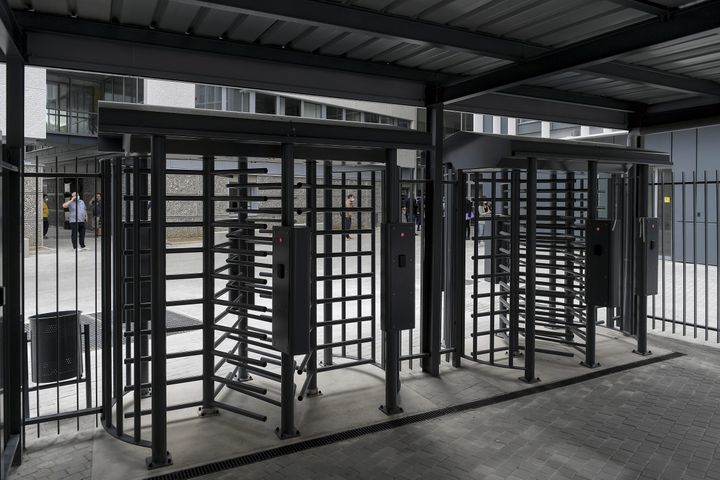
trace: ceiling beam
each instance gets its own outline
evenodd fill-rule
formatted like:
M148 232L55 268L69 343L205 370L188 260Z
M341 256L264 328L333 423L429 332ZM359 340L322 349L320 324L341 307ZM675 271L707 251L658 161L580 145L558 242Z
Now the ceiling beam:
M652 1L644 0L609 0L610 2L636 10L645 12L653 15L662 16L666 15L675 9Z
M651 112L640 115L631 116L629 127L632 129L637 129L641 135L686 129L704 127L710 125L716 125L720 124L720 103L715 103L703 105L693 106L658 112Z
M371 62L298 51L277 47L166 32L158 30L50 15L25 12L16 12L17 20L26 32L45 32L124 42L143 43L158 46L203 52L208 54L229 55L267 61L301 65L309 67L317 67L383 77L397 78L422 82L441 82L457 76L376 62Z
M634 65L618 62L610 62L586 67L584 71L596 74L606 78L627 81L631 81L664 89L682 92L687 92L720 97L720 83L712 81L664 71L639 65Z
M539 99L560 103L590 106L596 107L604 109L628 112L643 112L648 106L642 103L621 100L600 96L545 87L528 85L521 85L498 91L499 94L519 97Z
M18 56L24 59L26 58L26 50L24 34L22 30L17 23L13 11L6 0L0 0L0 49L5 56Z
M530 58L544 52L545 48L488 34L468 30L352 6L314 0L175 0L184 3L241 13L263 16L313 26L324 26L426 46L448 49L513 61Z
M521 84L528 81L564 71L581 69L593 65L613 60L619 56L633 51L707 31L720 28L720 0L708 0L696 5L675 11L668 18L656 18L638 23L560 48L539 56L529 61L500 68L483 75L444 86L438 91L437 98L431 99L435 103L450 103Z

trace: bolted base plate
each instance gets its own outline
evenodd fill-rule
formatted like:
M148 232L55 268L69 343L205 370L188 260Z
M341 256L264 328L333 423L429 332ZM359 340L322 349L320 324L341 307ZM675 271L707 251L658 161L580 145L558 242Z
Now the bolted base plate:
M201 407L199 408L198 409L198 416L203 417L214 416L219 415L219 410L216 408L207 408Z
M152 459L152 457L147 457L146 460L146 466L148 470L151 470L164 467L173 465L172 457L171 456L169 452L167 452L166 459L165 463L160 464L158 463L154 463Z
M389 416L399 414L404 412L404 411L400 406L396 406L393 408L388 409L383 405L379 406L379 410Z
M322 391L318 389L314 389L312 390L308 389L305 396L308 398L311 398L321 396L323 395Z
M598 362L594 363L596 364L591 365L585 362L586 361L581 361L580 364L581 365L587 368L593 369L596 368L600 367L602 365Z
M644 353L640 352L636 350L633 350L633 353L642 356L647 356L652 355L652 351L650 350L648 350Z
M539 377L534 378L530 380L526 379L523 375L522 377L519 377L519 380L525 383L532 384L537 383L541 381Z
M300 434L299 430L295 430L294 433L281 433L281 431L280 427L276 427L275 432L276 435L279 439L284 440L297 437L301 435Z

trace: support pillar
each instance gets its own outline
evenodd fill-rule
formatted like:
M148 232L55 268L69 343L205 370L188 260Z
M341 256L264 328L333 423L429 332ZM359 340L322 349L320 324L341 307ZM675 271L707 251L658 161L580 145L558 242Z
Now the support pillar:
M442 262L443 258L442 241L443 148L444 134L444 109L442 105L433 105L427 108L427 123L432 139L432 150L427 154L425 171L427 183L425 205L426 203L422 240L423 261L422 270L422 310L421 337L422 353L430 354L422 358L422 370L434 376L439 376L441 356L442 294Z
M647 296L637 284L637 275L633 275L634 291L634 298L636 326L637 348L634 353L644 356L651 354L647 347ZM635 230L635 235L633 244L637 245L637 237L642 234L639 219L648 216L650 210L649 199L649 165L637 165L636 188L636 202L637 208L634 220ZM638 268L638 263L636 260L634 268ZM636 252L636 258L640 252Z
M101 326L102 350L102 405L103 411L102 416L103 426L107 429L112 428L112 350L112 278L112 245L111 241L113 234L112 210L114 199L112 193L112 179L111 160L105 159L100 162L103 201L101 205L103 223L101 241L101 258L103 267L101 273L101 309L103 322Z
M15 466L21 464L22 415L22 369L17 366L22 365L25 344L22 307L23 227L23 199L22 192L24 153L24 92L25 82L24 61L20 56L8 55L6 59L7 70L6 105L7 130L6 135L6 162L12 167L3 173L3 225L11 225L15 228L3 228L3 283L5 287L5 297L3 330L4 372L4 437L2 441L7 445L1 468L9 463Z
M151 246L152 250L151 265L152 278L151 295L151 383L152 390L151 407L152 426L151 431L151 456L146 459L147 469L152 469L172 465L172 460L167 448L167 358L166 332L166 137L157 135L152 137L151 148L152 221Z
M452 316L453 348L452 363L454 367L461 367L461 359L465 352L465 264L466 258L464 229L465 215L465 202L467 194L467 184L464 170L456 170L456 183L454 187L454 199L453 220L450 225L452 278L449 291L446 296L451 307ZM472 236L477 235L476 223L471 220Z

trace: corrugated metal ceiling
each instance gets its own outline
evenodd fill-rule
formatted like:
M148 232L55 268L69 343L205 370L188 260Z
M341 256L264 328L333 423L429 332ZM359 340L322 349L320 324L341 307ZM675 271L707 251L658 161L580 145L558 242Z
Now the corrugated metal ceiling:
M474 76L494 70L512 62L440 45L435 46L331 26L274 18L263 15L233 12L230 8L209 8L210 3L175 0L9 0L11 7L18 10L144 27L170 32L217 39L222 38L250 44L266 45L330 56L361 60L459 76ZM446 0L327 0L327 3L362 9L489 34L541 47L557 48L653 18L654 14L640 7L632 8L632 2L612 0ZM623 62L678 74L720 82L720 36L717 31L635 52L619 58ZM566 72L527 82L532 85L650 104L679 100L693 96L687 92L629 81L605 78L595 73L581 72ZM674 8L699 3L688 0L653 0L654 4Z

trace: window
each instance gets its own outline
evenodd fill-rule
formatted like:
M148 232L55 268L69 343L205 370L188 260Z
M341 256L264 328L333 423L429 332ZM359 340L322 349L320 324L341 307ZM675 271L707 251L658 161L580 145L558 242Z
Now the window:
M336 120L343 120L343 109L339 107L330 106L326 106L326 117L327 119Z
M445 134L448 135L456 132L461 130L462 123L461 116L459 112L446 111L444 114L444 120Z
M361 112L354 110L349 110L349 109L345 111L345 118L347 121L351 121L360 122L361 120Z
M226 110L230 111L243 112L250 112L250 92L238 89L229 88L226 93L227 99Z
M322 118L322 105L320 104L308 102L303 102L303 116L310 118Z
M379 123L380 121L380 115L378 114L368 112L364 112L364 122L369 123Z
M222 100L222 88L213 86L201 85L195 85L195 104L196 108L216 110L222 110L223 103Z
M403 128L410 129L412 125L412 123L410 120L402 119L398 119L397 122L397 126Z
M301 112L301 101L297 99L292 98L280 97L280 112L288 116L300 116Z
M255 112L265 114L276 114L276 103L277 97L275 96L255 92Z
M50 132L90 136L97 134L97 104L100 91L100 80L77 79L70 77L64 77L50 73L46 85L47 90L46 105L46 130Z
M102 96L103 100L130 103L144 103L144 80L139 78L131 77L108 77L103 80L102 91Z

